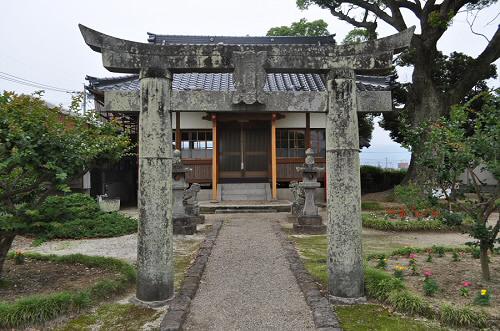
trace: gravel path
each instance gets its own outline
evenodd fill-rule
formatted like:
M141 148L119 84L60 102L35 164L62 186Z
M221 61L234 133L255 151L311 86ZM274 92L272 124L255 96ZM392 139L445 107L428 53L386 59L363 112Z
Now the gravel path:
M185 330L315 330L311 312L285 259L284 252L272 229L272 219L281 217L277 214L242 214L227 216L211 255L200 286L191 306L191 310L185 325Z

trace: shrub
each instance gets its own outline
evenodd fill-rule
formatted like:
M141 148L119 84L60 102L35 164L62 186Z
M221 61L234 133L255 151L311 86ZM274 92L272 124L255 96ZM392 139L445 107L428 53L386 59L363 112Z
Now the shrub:
M385 272L372 268L367 267L365 270L365 285L368 295L382 301L385 301L389 295L390 292L394 290L400 290L404 289L404 285L401 280L391 276Z
M412 183L405 185L397 185L394 189L394 196L397 201L403 203L408 209L413 210L420 210L430 208L433 204L429 196L418 186Z
M421 297L406 290L400 291L395 290L390 293L387 299L388 303L392 305L398 311L412 315L419 315L428 317L432 317L432 310L429 304L422 299Z
M406 174L406 170L384 169L377 167L365 165L360 167L360 171L361 189L363 194L368 193L384 191L392 188L400 183Z
M439 289L439 287L437 283L434 279L430 277L426 277L423 284L423 289L426 296L433 296Z
M60 196L51 196L44 202L39 210L37 210L33 216L34 221L29 232L38 237L42 241L49 239L60 238L67 238L76 239L87 238L110 237L118 236L133 233L137 231L137 221L129 217L120 214L116 212L107 213L100 211L98 204L93 198L85 194L77 194L79 193Z
M446 249L446 248L442 246L438 246L434 245L432 247L432 251L437 254L438 257L443 257L445 255Z
M382 205L378 202L374 201L363 201L361 204L362 211L363 210L370 210L374 211L378 210L382 210L384 209Z
M453 212L446 211L442 212L442 220L445 225L450 226L461 226L464 220L464 215L460 213L454 212Z
M396 231L400 232L407 231L450 231L450 228L443 224L441 220L411 221L397 221L399 220L390 221L376 216L371 214L362 214L362 223L364 227L371 228L378 230L385 231Z
M456 307L449 304L443 304L440 308L440 312L439 317L440 321L446 324L461 327L472 327L485 328L487 321L487 317L483 312L479 312L472 309L468 307Z

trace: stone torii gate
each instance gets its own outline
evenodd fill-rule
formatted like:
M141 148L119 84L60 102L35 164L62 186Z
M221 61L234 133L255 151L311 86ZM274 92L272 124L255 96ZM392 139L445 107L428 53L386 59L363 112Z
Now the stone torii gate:
M408 47L413 34L414 27L393 36L354 45L317 44L296 44L283 42L284 38L275 44L242 44L234 43L170 45L147 44L119 39L79 25L86 44L93 50L102 54L103 66L113 72L140 74L139 161L139 211L137 300L152 305L162 305L174 294L174 267L172 225L172 139L171 111L218 111L223 110L236 112L255 111L288 111L292 109L327 113L326 132L327 217L329 293L333 299L355 300L364 297L364 279L362 258L359 153L355 73L368 73L391 68L393 55ZM208 94L193 90L189 97L172 96L172 74L178 72L233 72L235 91ZM322 73L327 77L327 94L273 92L264 92L266 72ZM132 100L123 97L118 103L125 105Z

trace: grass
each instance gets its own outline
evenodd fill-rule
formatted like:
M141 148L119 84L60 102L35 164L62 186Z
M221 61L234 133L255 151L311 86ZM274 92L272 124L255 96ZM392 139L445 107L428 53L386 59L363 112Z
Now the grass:
M195 257L201 242L197 240L184 240L176 243L175 264L174 268L175 272L174 286L176 290L180 289L184 280L186 272Z
M366 305L340 306L335 308L337 315L341 321L342 328L346 331L392 331L396 330L415 331L443 331L446 330L431 322L417 321L397 315L388 311L387 309L379 305L368 304Z
M113 331L130 331L141 330L144 324L151 322L158 318L160 313L153 309L137 307L137 306L130 304L118 304L104 304L97 309L94 313L84 314L75 319L72 320L61 328L57 328L56 331L89 331L94 330L98 325L100 330Z
M429 318L434 318L446 325L465 327L475 327L480 328L485 326L486 320L484 313L465 307L455 307L444 305L438 308L434 308L422 297L405 288L404 282L385 272L365 265L365 286L367 295L391 306L394 310L404 314ZM323 287L327 289L327 268L326 264L327 252L327 236L291 236L296 246L307 270ZM390 325L397 323L402 323L406 325L407 321L398 316L392 316L388 321L386 315L370 314L366 312L361 312L362 317L360 321L346 313L342 315L342 308L340 308L339 317L342 324L347 317L345 329L355 330L398 330ZM423 250L423 248L409 248L398 249L392 252L393 255L406 255L410 252ZM415 324L415 330L422 326L424 331L430 328L426 325L419 321L408 320ZM374 325L380 325L380 328L369 328L370 324L363 324L365 319ZM365 325L356 328L356 322ZM360 310L369 309L361 307Z
M384 208L379 202L373 201L363 201L362 200L361 205L362 210L371 211L385 210L384 209Z
M61 315L71 312L77 312L111 296L123 293L135 282L136 276L135 269L130 265L122 261L112 258L87 256L79 254L62 256L50 255L43 255L32 253L24 253L27 258L59 263L72 264L78 263L90 267L96 267L119 272L119 276L111 279L104 279L98 282L91 287L86 289L75 291L66 291L42 295L34 295L19 299L12 303L0 302L0 328L13 328L29 324L30 325L42 323L53 319ZM12 258L11 254L8 258Z

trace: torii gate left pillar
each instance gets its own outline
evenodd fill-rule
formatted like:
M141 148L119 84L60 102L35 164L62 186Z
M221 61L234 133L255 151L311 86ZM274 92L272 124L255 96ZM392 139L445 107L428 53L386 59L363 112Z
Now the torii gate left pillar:
M139 216L137 263L138 274L136 294L136 301L145 302L150 306L161 306L174 295L174 279L172 221L172 130L170 111L170 102L172 91L172 74L167 70L142 69L140 73L141 95L141 107L139 119L139 194L138 198Z

